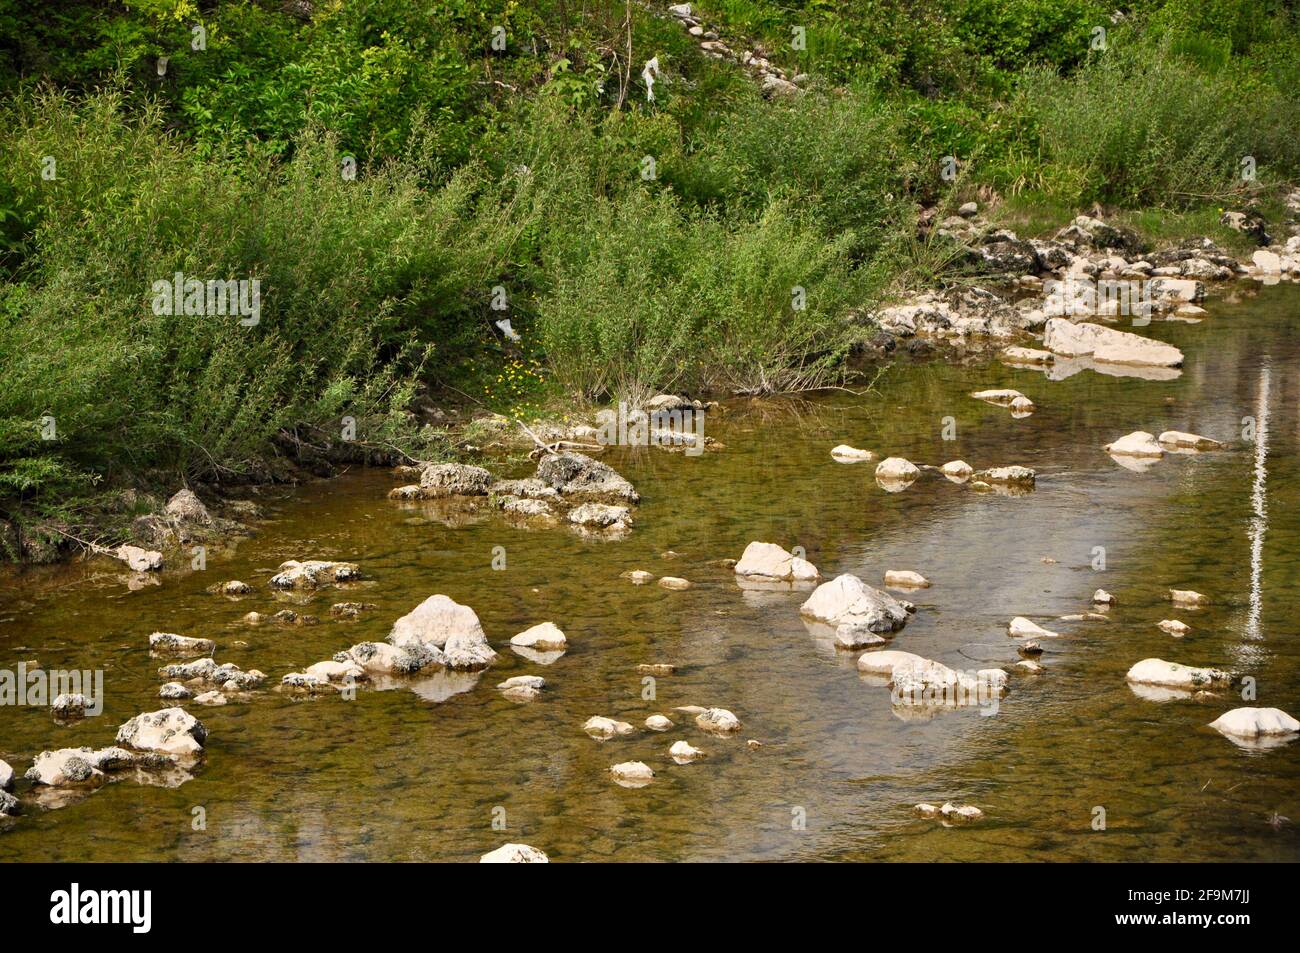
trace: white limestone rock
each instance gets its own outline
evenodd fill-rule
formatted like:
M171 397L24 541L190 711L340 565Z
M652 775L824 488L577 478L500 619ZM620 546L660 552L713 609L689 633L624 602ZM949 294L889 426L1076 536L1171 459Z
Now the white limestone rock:
M816 567L808 561L787 551L776 543L750 542L734 568L736 575L754 578L787 581L814 581L820 577Z
M1113 456L1153 457L1158 458L1163 456L1164 450L1156 441L1153 435L1144 431L1137 431L1129 434L1103 447L1105 451Z
M818 587L801 607L801 615L836 626L848 625L880 634L899 630L907 623L908 615L906 608L891 595L868 585L852 574L844 574Z
M1096 362L1162 367L1177 367L1182 365L1184 359L1181 351L1175 347L1138 335L1086 322L1075 323L1063 318L1053 318L1046 321L1044 346L1055 354L1071 357L1091 356Z
M1008 635L1014 638L1059 638L1059 633L1048 630L1038 625L1025 617L1014 617L1008 625Z
M508 843L493 851L481 856L479 863L549 863L549 858L544 852L525 844Z
M1290 741L1300 730L1300 722L1282 710L1275 708L1241 707L1226 712L1208 726L1230 737L1255 741L1262 738L1285 738Z
M1131 683L1184 690L1200 689L1231 681L1231 673L1210 668L1191 667L1154 658L1147 658L1133 665L1127 673L1126 679Z
M669 755L677 764L685 764L705 756L706 753L682 739L673 743L669 749Z
M121 545L115 551L116 558L127 564L129 568L136 572L151 572L160 571L163 566L163 557L160 552L148 550L132 545Z
M655 775L652 769L647 765L639 761L618 763L610 767L609 771L616 782L625 787L641 787L651 783Z
M631 724L601 716L592 716L583 724L583 730L591 737L598 740L605 740L618 736L626 736L634 733L636 729Z
M181 708L172 707L138 715L122 725L117 732L116 742L136 749L174 754L193 754L202 750L208 734L202 723Z
M565 634L553 623L549 621L535 625L511 638L510 644L540 650L561 650L567 648L567 640Z
M731 734L740 730L743 724L730 710L719 708L709 708L695 716L695 723L700 729L715 734Z
M970 478L973 474L973 468L963 460L955 460L944 464L940 469L944 476L954 482L964 482Z
M875 459L875 454L868 450L858 449L842 444L833 448L830 452L833 459L838 462L845 463L852 463L868 461Z
M928 579L918 572L910 571L891 570L884 573L884 584L888 587L894 588L911 589L929 588L932 584Z
M422 650L429 652L436 650L444 656L446 667L457 670L475 670L485 668L496 659L496 653L490 646L477 616L471 608L460 604L443 594L436 594L426 599L412 611L395 622L389 636L389 642L398 647L417 654Z

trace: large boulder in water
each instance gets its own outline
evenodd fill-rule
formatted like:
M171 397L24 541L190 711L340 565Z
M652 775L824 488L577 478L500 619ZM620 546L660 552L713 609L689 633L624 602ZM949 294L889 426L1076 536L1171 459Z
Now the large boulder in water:
M908 613L902 603L889 594L870 586L852 574L844 574L818 587L801 607L802 614L815 620L838 626L847 625L879 633L895 632L906 624Z
M445 595L438 594L428 598L413 610L395 622L389 636L389 641L395 646L409 650L413 648L438 649L446 656L446 663L449 668L470 670L484 668L495 659L496 654L490 647L478 618L472 608L457 603Z
M172 496L163 510L167 516L180 522L206 524L211 522L211 518L206 508L194 492L188 489L182 489Z
M116 742L141 750L162 752L172 754L191 754L202 750L207 737L207 731L203 724L181 708L173 707L135 716L119 728L116 738Z
M1223 683L1231 680L1231 674L1217 669L1192 667L1148 657L1132 666L1126 676L1127 681L1137 684L1187 690L1208 688L1217 683Z
M480 467L451 463L445 463L428 466L422 471L420 481L421 495L427 498L435 498L447 496L486 496L493 485L494 479L490 472Z
M631 483L606 464L576 452L546 454L537 466L536 478L565 497L608 501L616 500L635 504L639 502L639 495Z
M1262 738L1290 739L1300 732L1300 722L1282 710L1275 708L1241 707L1225 713L1208 726L1235 739L1244 739L1248 741L1257 741Z
M1182 352L1176 347L1138 335L1086 322L1074 323L1064 318L1054 318L1047 321L1044 339L1044 346L1054 353L1070 357L1091 356L1096 362L1146 366L1171 367L1181 366L1184 360Z

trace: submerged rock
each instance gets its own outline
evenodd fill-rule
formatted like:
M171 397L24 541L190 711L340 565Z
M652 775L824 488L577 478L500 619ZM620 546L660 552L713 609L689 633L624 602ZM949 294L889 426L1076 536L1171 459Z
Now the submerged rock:
M693 584L687 580L679 577L664 576L659 579L657 584L663 588L673 590L682 590L689 589Z
M1189 590L1185 590L1169 589L1169 598L1175 603L1188 606L1197 607L1205 605L1209 603L1209 597L1197 592Z
M528 845L508 843L480 857L480 863L549 863L549 858L545 853Z
M628 507L594 502L587 502L573 508L567 515L568 522L583 527L599 529L626 530L632 523L631 513Z
M1223 444L1217 441L1199 435L1176 431L1166 431L1161 433L1157 439L1159 444L1171 446L1178 448L1202 451L1222 449Z
M975 399L1001 406L1011 406L1016 400L1025 397L1020 391L1012 389L992 389L973 392L969 395Z
M981 810L971 805L956 806L950 803L945 803L940 809L941 816L950 821L961 822L968 822L978 820L984 816Z
M642 585L654 580L655 576L650 572L642 570L629 570L620 574L620 578L625 578L630 580L636 585Z
M904 606L891 595L868 585L854 575L844 574L818 587L800 609L802 615L836 626L846 625L878 633L890 633L902 628L907 622L908 614Z
M1055 360L1055 356L1051 351L1020 347L1008 347L1002 351L1002 357L1005 362L1016 364L1039 365L1051 364Z
M980 481L989 484L1007 484L1028 487L1034 486L1036 481L1036 471L1030 468L1017 465L992 468L980 471L976 475Z
M231 596L247 595L254 592L253 587L239 580L231 580L209 587L206 591L210 593Z
M1164 620L1156 624L1158 628L1167 633L1176 637L1183 637L1190 631L1190 627L1178 620Z
M734 568L735 575L755 578L785 581L814 581L820 577L816 567L805 559L794 555L777 544L758 542L750 542Z
M375 603L349 602L334 603L330 609L330 616L335 618L348 619L356 619L364 612L379 608Z
M884 637L870 630L866 625L858 624L842 624L836 627L834 639L837 646L849 650L856 650L882 644L886 644L888 640Z
M176 754L192 754L202 750L208 734L206 728L196 718L180 708L173 707L138 715L122 725L117 732L116 741L136 749Z

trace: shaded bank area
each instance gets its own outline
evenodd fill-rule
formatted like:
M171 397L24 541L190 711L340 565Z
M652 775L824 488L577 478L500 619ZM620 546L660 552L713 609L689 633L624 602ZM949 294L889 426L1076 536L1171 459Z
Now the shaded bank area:
M56 811L33 806L0 836L4 859L474 859L508 840L530 843L557 860L846 859L1297 859L1297 829L1271 816L1297 817L1298 746L1250 752L1203 726L1241 701L1233 694L1154 703L1124 685L1127 667L1146 657L1233 669L1258 679L1258 704L1300 710L1296 572L1297 351L1294 285L1236 289L1240 300L1213 302L1200 324L1156 320L1143 333L1179 346L1188 358L1180 375L1163 382L1082 372L1063 380L997 363L896 365L870 395L756 403L706 421L706 431L726 448L694 458L653 449L614 448L604 455L642 494L633 532L617 542L510 526L489 509L450 521L435 504L387 501L388 476L371 471L308 487L272 505L265 531L201 573L173 574L134 592L113 576L78 582L88 567L68 566L6 575L0 605L0 659L105 670L105 714L63 727L40 708L0 708L0 756L21 772L39 749L106 742L116 724L156 705L158 660L147 657L146 636L157 629L216 639L218 659L279 676L364 639L383 640L394 620L436 591L475 608L501 657L483 676L442 674L386 690L299 700L266 690L216 709L193 707L210 731L205 761L180 787L142 786L129 777ZM1043 640L1042 675L1016 675L996 711L907 712L798 619L803 593L742 588L718 559L737 556L752 539L802 546L826 579L847 571L877 585L886 569L917 569L935 585L907 596L919 609L890 645L964 669L1012 665L1018 656L1005 624L1021 614L1062 635ZM874 464L839 465L828 454L840 442L935 465L960 457L977 468L1018 463L1038 470L1037 489L1024 496L977 493L929 471L902 493L886 493L872 479ZM1223 452L1167 456L1143 474L1118 466L1100 447L1136 429L1195 431L1225 442ZM357 561L366 580L306 597L273 596L265 583L281 561L312 557ZM508 649L508 637L548 618L568 633L569 651L546 666ZM593 741L580 728L594 714L640 723L657 711L679 723L672 731ZM726 706L745 723L733 739L702 736L674 706ZM953 830L912 815L915 802L975 803L985 820ZM1268 409L1262 536L1251 496L1259 481L1256 445L1241 439L1242 419ZM1020 419L968 396L988 387L1016 387L1035 401L1035 413ZM245 626L241 616L286 607L321 617L317 626ZM525 673L546 677L541 696L515 705L492 686ZM658 773L647 788L615 786L608 767L642 759ZM618 574L636 568L692 580L685 592L631 584ZM1087 609L1098 586L1118 597L1105 622L1058 619ZM1214 601L1202 610L1175 610L1164 597L1169 587L1198 589ZM344 599L377 604L353 622L330 619L327 606ZM666 748L681 738L709 752L696 764L673 765ZM231 600L204 589L232 577L254 584L254 595ZM656 678L651 702L638 664L675 663L678 673ZM1166 617L1192 626L1180 640L1155 628ZM193 807L205 807L206 830L193 830ZM1106 830L1093 830L1094 808L1106 809ZM955 418L955 440L943 440L944 418Z

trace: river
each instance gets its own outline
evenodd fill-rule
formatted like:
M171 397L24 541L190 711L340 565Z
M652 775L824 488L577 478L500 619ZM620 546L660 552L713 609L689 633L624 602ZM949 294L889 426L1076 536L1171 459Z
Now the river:
M365 639L384 640L392 621L435 592L474 607L500 657L482 676L428 677L389 690L304 699L266 690L219 708L189 705L210 731L204 763L176 788L123 780L52 811L25 800L25 813L0 827L0 860L472 860L507 841L530 843L558 861L843 860L1298 860L1300 815L1300 742L1261 751L1242 748L1205 726L1228 708L1255 703L1300 715L1300 466L1300 287L1238 283L1196 324L1160 320L1139 331L1183 348L1183 372L1165 381L1081 371L1063 379L982 359L962 364L899 360L866 396L843 393L733 405L705 427L726 449L696 457L649 448L616 448L603 456L643 494L632 534L613 542L511 526L489 511L448 526L430 504L389 502L390 474L365 471L262 497L271 517L256 535L198 572L165 572L161 584L132 588L102 562L0 575L0 664L104 670L104 713L63 727L42 707L0 707L0 755L21 774L42 748L110 745L119 723L164 705L146 635L158 630L216 639L216 658L279 677ZM751 539L803 547L826 579L849 571L878 586L886 569L915 569L934 585L907 596L919 609L891 645L959 668L1012 667L1018 658L1006 622L1022 614L1063 635L1044 642L1042 675L1015 674L995 714L967 708L912 718L854 668L855 655L810 634L797 611L807 593L745 590L718 560L738 557ZM903 493L886 493L873 481L874 464L839 465L827 451L840 442L935 465L960 457L977 468L1020 463L1038 470L1037 489L1024 496L978 493L929 471ZM333 558L357 561L368 578L357 589L322 589L306 605L322 622L312 627L246 626L241 616L285 605L265 584L282 559ZM1125 684L1125 670L1147 656L1253 675L1258 696L1149 701ZM1117 465L1100 446L1134 430L1197 432L1228 443L1222 452L1169 455L1142 473ZM544 667L509 650L509 636L548 619L568 633L569 651ZM678 727L598 743L580 728L594 714L640 723L660 711ZM706 736L672 708L688 704L727 707L745 723L735 738ZM917 801L976 804L984 819L952 829L912 813ZM1037 404L1024 419L967 395L988 387L1016 387ZM493 687L517 674L543 674L548 683L538 700L518 705ZM628 759L652 765L655 781L636 790L614 784L606 769ZM633 568L692 580L686 592L632 584L619 574ZM1097 587L1118 597L1105 622L1058 620L1087 610ZM1164 596L1171 586L1211 595L1208 608L1176 610ZM346 599L379 604L355 622L330 619L328 605ZM226 578L251 582L258 592L238 601L204 591ZM674 765L666 748L683 738L709 752L698 763ZM654 679L652 701L637 665L664 661L679 671ZM1155 627L1169 617L1192 626L1181 640Z

